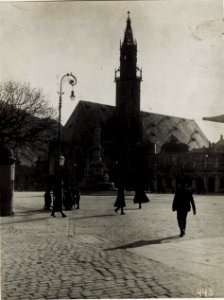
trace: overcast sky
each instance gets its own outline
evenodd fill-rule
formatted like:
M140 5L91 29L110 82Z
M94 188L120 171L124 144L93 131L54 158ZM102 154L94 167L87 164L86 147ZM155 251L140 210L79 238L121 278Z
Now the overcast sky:
M119 54L120 39L123 39L127 16L127 11L131 12L131 18L133 33L138 45L138 65L143 71L143 81L141 87L141 110L194 119L211 142L219 141L220 134L224 134L224 124L202 121L202 117L224 114L224 88L223 7L222 0L162 0L160 1L118 1L28 2L0 3L0 81L13 80L23 82L30 82L33 87L42 89L51 104L57 108L58 102L58 94L60 79L65 73L72 72L77 78L78 82L75 88L76 99L73 104L69 98L70 86L64 82L64 91L62 113L63 124L67 120L79 100L115 105L115 94L114 69L119 67Z

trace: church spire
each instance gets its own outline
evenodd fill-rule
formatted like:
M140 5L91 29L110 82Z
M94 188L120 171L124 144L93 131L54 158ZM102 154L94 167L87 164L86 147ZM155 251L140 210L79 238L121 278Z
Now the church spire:
M136 78L137 66L137 44L134 40L133 38L133 34L131 25L130 12L128 12L127 24L126 26L123 43L121 44L120 51L120 77L123 79L131 78L134 79Z
M134 45L134 41L133 36L131 25L130 12L128 11L127 25L126 28L124 38L123 45Z

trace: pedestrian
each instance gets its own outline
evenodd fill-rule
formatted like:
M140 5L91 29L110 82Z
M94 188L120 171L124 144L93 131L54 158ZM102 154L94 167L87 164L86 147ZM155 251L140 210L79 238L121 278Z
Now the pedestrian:
M67 187L63 189L64 194L63 201L64 209L67 210L72 210L73 203L72 194L70 187Z
M122 188L118 188L118 193L117 198L114 204L114 207L116 207L115 212L117 213L120 208L121 210L121 214L123 215L125 214L123 210L126 205L125 200L125 196L124 189Z
M143 208L142 207L141 203L142 205L142 203L146 203L150 201L146 195L144 190L138 186L135 191L135 195L133 201L135 202L133 203L138 203L139 205L139 209Z
M62 190L61 183L59 182L56 184L55 184L53 192L53 209L51 215L53 217L55 217L55 212L60 212L62 216L62 217L66 217L67 216L63 213L62 208Z
M74 209L76 204L76 209L79 209L80 207L80 192L78 188L76 188L74 189L72 195L73 193L73 199Z
M44 205L44 209L49 211L51 207L52 200L51 196L51 192L49 188L47 188L45 193L44 196L45 203Z
M195 204L194 199L191 192L187 189L187 184L183 182L182 181L179 185L178 183L178 188L174 196L174 197L172 205L172 209L173 211L177 211L177 219L180 230L180 237L182 237L185 235L186 225L187 215L190 210L191 210L191 205L193 210L194 216L196 213L196 208Z

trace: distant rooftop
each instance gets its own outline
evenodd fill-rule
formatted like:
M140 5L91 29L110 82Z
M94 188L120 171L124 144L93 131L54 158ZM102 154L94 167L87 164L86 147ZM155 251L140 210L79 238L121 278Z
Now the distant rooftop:
M224 114L222 115L221 115L210 117L203 117L203 120L215 122L224 123Z

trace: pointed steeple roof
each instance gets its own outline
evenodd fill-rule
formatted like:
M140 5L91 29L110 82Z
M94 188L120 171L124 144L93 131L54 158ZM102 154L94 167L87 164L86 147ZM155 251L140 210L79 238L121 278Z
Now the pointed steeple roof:
M134 41L133 36L131 25L130 14L129 10L128 13L127 24L124 37L123 45L134 45Z

